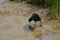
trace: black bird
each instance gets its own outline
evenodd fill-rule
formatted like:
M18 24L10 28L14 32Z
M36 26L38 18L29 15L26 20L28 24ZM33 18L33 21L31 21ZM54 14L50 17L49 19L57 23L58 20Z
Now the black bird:
M33 13L31 17L30 17L28 21L31 22L33 20L35 23L35 28L36 26L36 22L39 21L40 21L41 25L39 26L42 26L41 19L38 14L34 13Z

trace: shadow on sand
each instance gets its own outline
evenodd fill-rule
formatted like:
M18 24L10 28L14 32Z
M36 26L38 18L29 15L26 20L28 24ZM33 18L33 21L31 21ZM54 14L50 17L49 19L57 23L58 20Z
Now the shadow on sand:
M27 24L22 28L27 32L31 32L31 30L29 28L29 24Z
M32 25L26 24L23 29L28 32L30 32L34 30L35 26L34 24Z

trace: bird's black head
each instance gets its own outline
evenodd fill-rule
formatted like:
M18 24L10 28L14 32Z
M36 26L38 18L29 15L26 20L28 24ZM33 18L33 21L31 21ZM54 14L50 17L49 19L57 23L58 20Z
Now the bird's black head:
M32 20L30 17L28 21L31 22Z

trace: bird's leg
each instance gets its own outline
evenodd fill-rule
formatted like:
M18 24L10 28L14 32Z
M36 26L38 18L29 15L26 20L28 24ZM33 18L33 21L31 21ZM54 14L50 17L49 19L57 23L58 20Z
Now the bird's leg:
M36 20L35 22L35 29L36 27Z
M41 25L40 23L40 28L42 26L42 22L40 20Z
M29 26L31 26L31 22L29 22Z

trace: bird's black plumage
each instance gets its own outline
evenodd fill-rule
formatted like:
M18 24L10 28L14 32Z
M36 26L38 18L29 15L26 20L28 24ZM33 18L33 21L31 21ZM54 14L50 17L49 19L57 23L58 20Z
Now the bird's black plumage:
M29 22L33 21L32 20L36 22L36 21L40 21L42 19L39 17L40 16L35 13L33 14L32 15L30 19L29 17Z
M33 13L31 17L30 17L28 21L31 22L32 20L36 22L35 23L38 21L42 22L41 21L41 19L38 14L34 13Z

